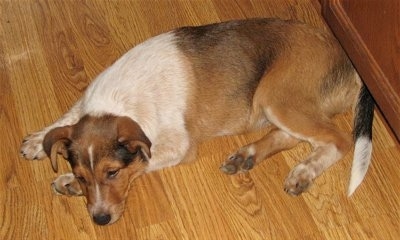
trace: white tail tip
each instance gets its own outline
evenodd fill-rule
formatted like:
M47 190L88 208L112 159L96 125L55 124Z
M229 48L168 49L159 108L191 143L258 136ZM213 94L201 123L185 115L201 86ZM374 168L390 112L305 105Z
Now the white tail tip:
M371 140L367 137L361 137L356 140L355 147L353 163L352 165L350 181L348 189L348 196L350 197L361 183L363 180L366 174L371 161L372 151L372 144Z

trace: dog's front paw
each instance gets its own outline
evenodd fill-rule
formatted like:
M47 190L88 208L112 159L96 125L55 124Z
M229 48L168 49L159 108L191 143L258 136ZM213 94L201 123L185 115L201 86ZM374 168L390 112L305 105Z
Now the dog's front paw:
M33 134L26 136L23 140L20 150L21 155L25 158L30 160L34 160L41 159L46 157L46 153L44 152L42 144L45 134L44 132L38 132Z
M311 168L306 165L302 164L300 164L294 168L289 174L289 175L286 180L284 186L284 190L290 195L298 195L306 191L312 184L315 177L315 173L314 172Z
M254 156L246 154L240 151L232 155L224 162L220 168L221 171L227 174L234 174L244 172L246 172L254 167L255 162L254 160Z
M52 189L54 193L59 195L76 196L80 196L83 194L79 183L75 177L72 173L69 173L61 175L55 179L51 185Z

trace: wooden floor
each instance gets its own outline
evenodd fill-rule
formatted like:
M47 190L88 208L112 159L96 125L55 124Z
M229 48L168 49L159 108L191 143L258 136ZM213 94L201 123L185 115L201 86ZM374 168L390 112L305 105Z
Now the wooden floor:
M113 225L104 227L94 225L89 218L83 198L70 198L52 195L49 184L56 175L52 171L49 161L26 161L19 156L19 146L23 136L41 128L55 120L77 100L92 79L131 47L149 37L176 27L186 25L197 25L231 19L255 17L275 17L299 19L316 26L325 27L318 10L318 3L313 0L146 0L118 1L90 0L86 1L32 0L0 0L0 164L0 239L283 239L400 239L400 176L399 172L400 148L380 116L375 118L373 163L363 184L351 198L346 197L352 153L348 154L345 158L319 178L309 192L299 197L290 197L283 190L283 182L290 168L310 151L308 144L303 144L290 151L279 154L264 162L247 175L230 177L220 173L219 167L224 158L239 147L260 137L262 133L216 139L201 145L197 163L167 169L141 177L133 184L124 216ZM351 114L337 117L337 124L350 133ZM62 172L69 171L66 161L62 167Z

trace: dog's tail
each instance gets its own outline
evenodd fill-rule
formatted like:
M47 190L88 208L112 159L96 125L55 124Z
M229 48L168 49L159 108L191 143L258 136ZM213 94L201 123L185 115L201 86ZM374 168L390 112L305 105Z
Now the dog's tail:
M358 101L355 109L354 124L353 137L354 135L355 146L354 155L348 192L348 196L351 196L363 180L365 176L371 161L372 153L372 127L374 112L375 101L369 91L364 84L361 88L358 98Z

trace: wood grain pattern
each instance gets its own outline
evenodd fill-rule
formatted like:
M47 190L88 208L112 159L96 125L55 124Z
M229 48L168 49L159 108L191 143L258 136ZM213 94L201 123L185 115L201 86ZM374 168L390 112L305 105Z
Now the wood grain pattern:
M55 120L76 101L91 80L131 47L149 37L179 26L203 24L237 18L260 17L277 17L298 19L320 27L326 27L317 8L318 2L311 0L274 0L270 1L252 0L173 0L91 1L24 0L20 1L0 0L0 131L2 135L0 139L0 239L370 239L396 239L400 237L398 220L400 215L400 175L396 167L400 154L400 148L378 113L374 125L374 144L373 163L364 182L352 198L346 197L352 152L316 181L310 192L299 197L290 197L283 190L283 182L291 167L304 157L311 148L305 143L292 150L277 154L246 175L226 176L219 172L220 163L237 148L262 136L262 132L245 135L219 138L202 144L197 162L156 172L139 178L132 186L125 213L117 223L106 227L95 226L89 218L83 198L70 198L52 195L49 184L56 175L52 171L49 161L27 161L19 157L19 146L23 135L37 130ZM336 117L339 127L351 132L351 113ZM61 173L69 170L65 161L60 167Z

